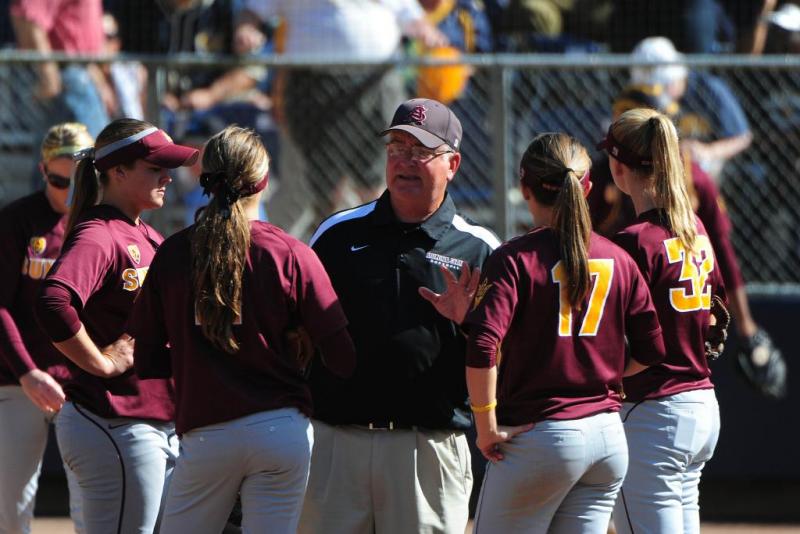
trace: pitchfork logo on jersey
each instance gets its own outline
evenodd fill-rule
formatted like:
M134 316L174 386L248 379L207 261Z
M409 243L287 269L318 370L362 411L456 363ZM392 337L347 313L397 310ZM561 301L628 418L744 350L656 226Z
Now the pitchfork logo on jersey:
M418 105L410 112L406 121L416 123L422 125L426 119L426 113L427 109L422 105Z
M139 264L141 259L140 252L137 245L133 244L127 245L127 249L131 257L136 264Z
M477 289L474 297L472 310L476 309L485 296L492 284L488 282L485 278L480 284Z
M29 244L32 251L34 255L41 255L45 251L47 243L45 237L36 236L31 238Z

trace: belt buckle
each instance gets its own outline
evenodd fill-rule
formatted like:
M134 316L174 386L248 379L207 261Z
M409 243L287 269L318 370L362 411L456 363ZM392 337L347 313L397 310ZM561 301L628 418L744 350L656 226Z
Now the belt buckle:
M376 426L375 423L370 422L368 425L368 429L371 430L394 430L394 425L393 421L389 421L388 423L388 427L386 427Z

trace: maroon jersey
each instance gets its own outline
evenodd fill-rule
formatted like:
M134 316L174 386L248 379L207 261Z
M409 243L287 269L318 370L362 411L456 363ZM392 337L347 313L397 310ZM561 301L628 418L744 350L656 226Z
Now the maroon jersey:
M135 367L140 376L174 376L177 396L176 430L180 433L202 426L230 420L261 411L293 406L310 415L311 398L304 376L293 359L287 356L284 334L288 327L303 325L315 343L346 327L347 321L326 272L316 255L308 246L268 223L251 222L251 245L243 277L241 322L232 328L241 350L231 355L214 347L205 337L195 317L191 272L192 258L190 241L194 226L190 227L169 238L158 251L129 325L129 333L136 338Z
M724 290L712 247L702 222L697 218L698 234L694 254L688 253L668 227L665 212L655 209L641 214L633 224L615 236L615 241L633 257L649 286L664 333L667 356L662 363L625 380L624 385L628 400L635 402L644 399L658 398L691 390L713 388L704 346L705 336L709 323L711 296L716 293L724 298Z
M694 161L690 165L692 181L689 187L693 189L696 200L695 212L704 224L718 261L718 266L727 290L732 291L743 286L744 282L730 237L732 226L720 194L711 177ZM631 198L621 192L614 183L609 169L607 155L603 159L593 163L591 174L593 186L588 197L593 226L599 234L611 237L634 222L636 217Z
M88 210L67 238L61 255L53 266L45 283L63 285L69 289L80 305L79 316L93 342L99 347L104 347L117 340L125 331L125 325L158 246L164 240L159 233L142 221L137 225L116 208L106 205L98 205ZM167 380L154 380L140 381L131 370L118 377L104 379L88 373L70 363L73 376L66 384L65 389L68 399L81 404L102 417L132 417L168 421L173 419L174 411L172 383Z
M20 199L5 207L0 213L0 278L4 281L0 286L0 385L16 384L21 376L36 368L46 371L61 383L69 376L64 357L50 342L39 326L34 313L34 302L41 284L61 250L66 217L54 211L43 192L39 192Z
M647 286L633 261L623 250L599 235L592 233L589 250L589 264L593 287L578 310L571 309L567 297L567 279L554 230L541 227L496 249L489 259L475 297L475 306L466 319L470 334L466 364L471 367L489 367L494 364L492 347L499 347L496 358L498 365L497 419L500 424L518 425L545 419L576 419L607 411L618 411L621 403L622 377L625 365L625 335L629 341L632 357L645 364L653 364L664 358L664 348L660 326Z

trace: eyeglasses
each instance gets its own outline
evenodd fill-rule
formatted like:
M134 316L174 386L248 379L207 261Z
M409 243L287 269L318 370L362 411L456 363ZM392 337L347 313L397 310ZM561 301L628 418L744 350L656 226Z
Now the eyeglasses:
M421 146L410 146L393 142L386 144L387 154L389 158L396 159L400 158L417 162L427 162L443 154L454 153L454 151L450 150L438 152L434 150Z
M58 189L63 190L68 189L70 185L71 180L69 176L62 176L58 174L47 172L45 176L49 184Z

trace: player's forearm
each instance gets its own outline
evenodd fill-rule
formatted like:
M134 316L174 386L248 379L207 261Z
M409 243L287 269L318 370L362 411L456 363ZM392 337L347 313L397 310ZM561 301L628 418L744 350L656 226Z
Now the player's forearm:
M55 342L54 345L68 358L82 369L87 372L94 375L104 377L111 376L115 374L116 369L111 360L103 354L90 338L82 324L80 329L73 337L61 342Z
M0 307L0 357L4 360L15 376L18 379L23 375L37 368L24 343L16 323L7 307Z
M480 435L485 435L491 433L497 433L498 427L494 408L489 408L496 400L497 368L495 366L487 368L466 367L466 378L470 402L473 408L473 413L477 430Z

